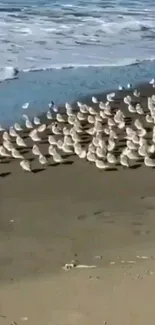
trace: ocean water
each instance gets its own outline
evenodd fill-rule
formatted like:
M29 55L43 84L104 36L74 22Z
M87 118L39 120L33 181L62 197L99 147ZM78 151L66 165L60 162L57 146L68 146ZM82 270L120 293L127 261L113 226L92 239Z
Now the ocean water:
M32 116L47 109L48 102L53 99L57 104L61 104L65 101L69 102L85 94L94 93L114 88L121 84L125 85L129 82L136 83L142 81L148 81L154 77L155 59L155 0L90 0L26 0L0 0L0 102L0 124L9 124L22 116L21 104L30 100L29 114ZM15 76L15 67L19 70L19 74Z

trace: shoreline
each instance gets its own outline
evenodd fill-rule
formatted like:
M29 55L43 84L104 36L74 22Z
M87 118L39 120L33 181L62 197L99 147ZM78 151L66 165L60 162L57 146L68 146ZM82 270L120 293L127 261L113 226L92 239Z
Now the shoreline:
M26 101L30 102L29 114L31 118L35 115L40 115L44 110L48 109L48 104L52 99L58 106L68 101L71 103L78 99L85 97L85 95L91 96L91 94L102 93L103 90L107 92L112 89L116 89L120 83L125 87L129 81L134 86L141 81L148 82L154 77L152 70L154 72L155 62L149 62L145 62L137 65L122 67L113 67L82 69L57 70L32 73L24 73L19 74L19 79L14 80L3 83L0 84L1 110L0 121L2 125L6 126L20 120L22 112L22 106Z

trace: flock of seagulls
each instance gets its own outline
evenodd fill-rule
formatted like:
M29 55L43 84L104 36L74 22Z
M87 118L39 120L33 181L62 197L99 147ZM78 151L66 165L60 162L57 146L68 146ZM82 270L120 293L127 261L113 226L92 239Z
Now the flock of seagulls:
M55 164L62 164L66 162L69 157L74 155L81 159L93 164L99 169L109 170L121 166L124 168L130 168L136 164L143 163L148 167L155 167L155 95L148 97L145 107L141 106L140 99L141 93L136 89L129 95L125 95L122 100L122 104L117 106L117 100L115 92L108 94L105 102L99 101L96 97L92 97L92 105L87 105L78 101L76 110L68 103L65 104L65 112L61 113L58 107L56 107L52 101L49 105L49 109L46 114L46 121L42 122L40 118L36 116L31 120L26 113L30 103L25 103L22 107L24 111L23 118L23 124L16 123L7 130L0 126L0 136L1 140L0 147L0 163L8 159L12 159L18 161L20 166L24 171L33 172L32 161L36 160L43 168L47 168L51 162ZM46 142L47 153L43 153L42 148ZM27 152L31 152L32 158L26 158ZM153 78L150 83L154 88L155 82ZM119 92L123 88L119 86Z

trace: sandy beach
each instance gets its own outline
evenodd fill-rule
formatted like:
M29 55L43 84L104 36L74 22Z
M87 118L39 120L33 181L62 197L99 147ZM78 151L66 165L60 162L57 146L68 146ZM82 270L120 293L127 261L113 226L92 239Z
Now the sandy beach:
M82 159L72 156L67 159L67 163L60 165L50 164L45 170L41 170L38 162L32 161L34 173L27 173L22 170L16 160L5 159L0 165L0 309L0 325L17 325L23 324L32 325L92 325L97 324L106 325L134 325L153 324L155 320L154 300L155 282L155 221L154 217L155 209L155 169L146 167L142 164L137 164L127 169L118 166L113 170L106 171L97 169L94 165ZM141 103L145 108L147 101L147 97L155 93L151 86L141 85L138 89L141 93ZM73 259L77 264L95 265L94 269L73 269L66 271L62 268L66 263L70 263ZM117 93L113 109L120 108L125 112L125 106L122 102L123 96L131 91L123 91ZM47 144L45 140L41 145L42 152L47 152ZM23 154L28 159L32 159L32 154L29 150ZM101 94L97 98L104 101L105 95ZM132 120L129 113L130 122L132 126ZM88 97L86 103L90 103Z

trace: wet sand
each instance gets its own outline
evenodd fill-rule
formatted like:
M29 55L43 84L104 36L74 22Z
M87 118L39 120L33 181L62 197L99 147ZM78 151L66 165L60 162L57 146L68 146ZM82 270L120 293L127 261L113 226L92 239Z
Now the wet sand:
M155 170L143 165L124 170L120 165L115 171L105 171L99 170L92 164L74 157L68 157L69 164L55 166L51 164L46 170L39 170L39 165L33 162L36 173L25 173L16 161L10 161L0 164L0 286L0 324L10 324L12 320L18 324L25 323L29 325L67 325L108 324L113 325L144 324L154 322L155 318L154 304L155 264L155 217ZM62 269L63 265L75 259L80 264L96 265L95 270L78 270L74 269L66 272ZM154 89L149 86L148 90L144 87L142 99L145 103L148 92L155 93ZM42 149L46 150L47 144L43 144ZM21 320L20 317L28 317L28 320ZM114 105L119 105L120 97ZM138 258L146 255L147 258ZM26 155L30 155L29 151Z

